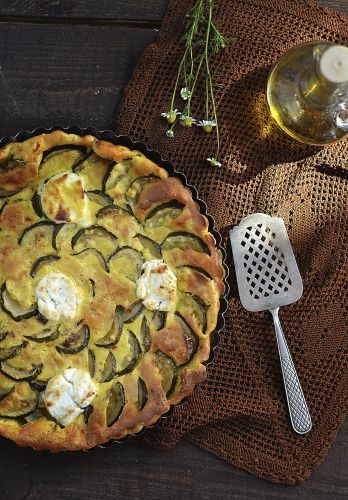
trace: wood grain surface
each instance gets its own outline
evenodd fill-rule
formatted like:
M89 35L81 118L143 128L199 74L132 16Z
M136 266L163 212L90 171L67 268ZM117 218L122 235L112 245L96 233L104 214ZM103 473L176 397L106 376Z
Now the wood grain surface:
M149 29L120 27L48 24L25 24L20 26L16 23L0 23L0 88L1 104L0 135L10 135L21 129L32 129L38 126L50 126L54 124L68 125L72 123L83 126L95 126L99 128L113 128L114 124L116 108L125 85L129 79L134 65L144 48L156 38L156 31Z
M0 0L0 136L13 134L20 130L56 124L68 125L72 123L100 128L113 128L115 111L123 90L143 49L155 40L168 0ZM304 484L293 487L272 484L248 474L183 440L175 449L164 451L142 447L134 441L92 450L88 452L53 454L18 448L8 440L0 439L0 500L46 500L102 499L203 500L218 499L267 500L271 499L346 500L348 496L348 419L343 426L325 461ZM348 0L322 0L320 3L348 14Z
M161 21L163 17L167 4L167 0L65 0L0 0L0 16L17 16L21 18L35 17L54 18L76 18L85 19L87 18L96 20L101 19L113 20L117 19L138 20L154 20Z
M81 18L114 20L117 19L140 20L155 20L160 21L163 17L168 1L169 0L63 0L0 0L0 16L17 16L23 19L31 17L58 18ZM347 0L319 0L320 3L338 11L347 12Z
M174 449L165 451L143 447L133 443L113 444L103 449L99 448L86 452L51 454L47 452L35 452L30 449L19 449L12 443L2 439L0 451L0 500L17 500L24 499L71 500L79 499L94 500L140 500L144 499L159 500L221 500L225 499L262 500L280 499L285 500L347 500L348 494L347 460L348 446L348 424L341 430L328 458L306 482L298 486L275 485L237 469L212 455L207 453L185 441L181 441Z

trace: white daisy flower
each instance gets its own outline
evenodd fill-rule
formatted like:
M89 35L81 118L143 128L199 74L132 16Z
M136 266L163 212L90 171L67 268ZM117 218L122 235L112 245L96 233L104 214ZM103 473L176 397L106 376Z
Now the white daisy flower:
M185 100L185 101L191 98L192 94L190 90L186 87L185 87L181 89L180 94L183 100Z
M174 133L172 129L168 129L166 132L166 135L171 138L175 137L174 136Z
M175 122L176 118L180 113L177 109L166 112L162 113L161 112L161 117L166 118L168 123L172 124L173 123Z
M192 117L188 115L181 115L180 118L181 125L185 126L186 127L190 127L197 122L196 121L193 117Z
M213 130L211 129L216 126L216 121L212 120L202 120L198 122L197 125L198 126L202 127L205 132L209 133Z
M223 165L220 162L213 157L209 158L208 156L207 160L210 164L212 166L216 167L220 167Z

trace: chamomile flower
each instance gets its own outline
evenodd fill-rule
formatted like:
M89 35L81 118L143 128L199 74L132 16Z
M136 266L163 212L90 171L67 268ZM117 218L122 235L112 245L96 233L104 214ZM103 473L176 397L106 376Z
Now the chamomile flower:
M183 100L185 100L185 101L191 98L192 94L192 92L186 87L185 87L181 89L180 94Z
M183 115L183 113L180 117L180 119L181 125L182 125L186 127L190 127L197 122L196 121L193 117L192 117L188 115Z
M205 132L209 133L211 132L213 127L216 127L216 121L214 120L202 120L198 122L197 125L198 126L202 127Z
M168 129L166 132L167 137L172 138L174 137L174 133L172 129Z
M176 108L175 110L171 110L167 112L161 113L161 117L166 118L167 122L170 124L174 123L177 117L180 113Z
M211 166L216 167L221 167L222 165L218 160L213 157L209 158L208 156L207 160L210 164Z

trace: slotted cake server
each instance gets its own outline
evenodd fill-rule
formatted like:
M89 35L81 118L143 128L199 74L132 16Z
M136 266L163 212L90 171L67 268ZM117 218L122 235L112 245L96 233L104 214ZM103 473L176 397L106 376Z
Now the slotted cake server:
M252 312L269 310L273 317L286 395L290 417L293 429L299 434L304 434L310 431L312 427L312 422L304 395L281 326L278 314L279 308L297 301L303 294L303 284L283 219L260 213L256 213L244 218L239 225L230 230L230 237L240 299L244 308Z

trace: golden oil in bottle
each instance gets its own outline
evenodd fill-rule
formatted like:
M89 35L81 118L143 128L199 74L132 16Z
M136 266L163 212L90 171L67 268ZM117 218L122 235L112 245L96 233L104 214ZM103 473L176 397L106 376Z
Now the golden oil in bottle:
M296 140L309 144L318 145L326 144L340 140L348 135L348 48L344 46L321 41L302 44L294 47L287 51L278 61L271 70L267 84L267 100L270 112L272 117L280 128Z

